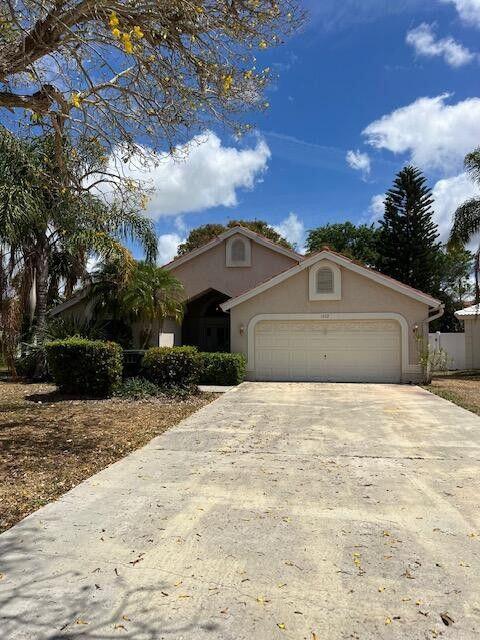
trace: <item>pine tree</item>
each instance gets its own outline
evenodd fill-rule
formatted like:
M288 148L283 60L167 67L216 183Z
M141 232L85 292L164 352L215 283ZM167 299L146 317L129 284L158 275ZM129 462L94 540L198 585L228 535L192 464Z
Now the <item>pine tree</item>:
M435 294L439 286L439 259L440 245L437 241L439 235L437 226L433 219L433 199L431 190L426 183L426 179L420 170L412 166L406 166L397 174L393 186L386 194L384 219L380 222L379 247L379 269L385 274L426 293Z

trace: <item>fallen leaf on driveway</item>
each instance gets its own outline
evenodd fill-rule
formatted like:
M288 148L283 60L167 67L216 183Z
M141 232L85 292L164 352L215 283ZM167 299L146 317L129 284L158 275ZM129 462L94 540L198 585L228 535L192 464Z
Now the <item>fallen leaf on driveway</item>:
M454 620L447 614L449 613L440 613L440 616L443 622L446 626L449 626L454 623Z
M134 560L129 562L129 564L134 565L135 565L144 559L143 556L146 554L142 553Z
M286 628L286 627L285 623L277 623L277 627L282 630L285 630Z

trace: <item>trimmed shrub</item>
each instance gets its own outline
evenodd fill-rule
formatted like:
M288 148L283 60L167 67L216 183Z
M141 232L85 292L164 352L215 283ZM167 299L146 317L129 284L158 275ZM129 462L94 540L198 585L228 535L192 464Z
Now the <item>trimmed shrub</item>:
M158 396L161 392L160 388L152 382L140 377L131 377L120 384L114 392L115 396L125 399L138 400L146 399Z
M246 370L246 358L242 354L234 353L201 353L202 365L202 369L200 379L202 384L213 385L237 385L244 381Z
M46 348L48 367L55 382L61 391L65 393L89 397L109 397L120 383L122 376L122 349L118 344L111 342L93 341L76 337L47 343Z
M144 376L153 383L161 387L180 387L187 388L197 385L199 380L201 367L201 361L196 347L159 347L151 348L146 352L142 362L142 371Z

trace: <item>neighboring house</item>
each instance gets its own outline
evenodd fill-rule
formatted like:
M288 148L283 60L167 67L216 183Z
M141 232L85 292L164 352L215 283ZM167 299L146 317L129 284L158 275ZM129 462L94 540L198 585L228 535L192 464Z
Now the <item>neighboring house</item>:
M327 249L308 258L282 247L245 228L237 227L227 231L205 245L164 265L184 284L186 304L184 319L181 326L168 319L156 335L155 344L166 345L190 344L207 351L228 351L244 353L248 360L248 378L252 380L409 382L419 380L423 371L418 362L417 335L428 341L428 322L444 312L441 303L436 299ZM58 307L53 313L72 311L82 301L77 298Z
M462 309L454 314L460 320L464 322L465 328L465 365L466 369L480 369L480 305L478 304Z

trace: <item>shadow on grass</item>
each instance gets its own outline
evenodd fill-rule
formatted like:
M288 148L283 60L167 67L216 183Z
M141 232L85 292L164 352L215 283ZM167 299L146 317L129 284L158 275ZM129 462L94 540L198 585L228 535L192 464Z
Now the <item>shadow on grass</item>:
M433 377L433 380L437 379L440 380L463 380L480 381L480 370L462 370L459 371L436 372Z
M60 402L75 401L97 401L105 400L105 398L94 396L88 396L76 394L66 394L54 388L52 391L40 393L36 393L25 396L25 400L30 402L51 404Z

